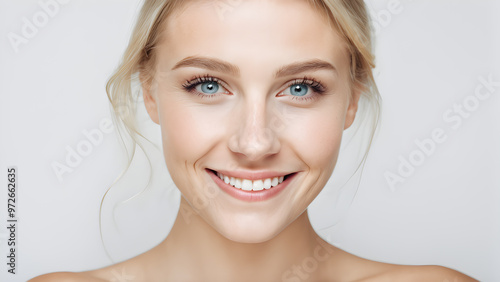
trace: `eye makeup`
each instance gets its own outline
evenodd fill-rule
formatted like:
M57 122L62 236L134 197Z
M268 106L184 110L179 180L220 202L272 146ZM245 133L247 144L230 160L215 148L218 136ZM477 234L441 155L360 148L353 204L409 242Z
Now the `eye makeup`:
M289 96L294 100L304 101L313 99L322 94L327 93L327 89L319 80L306 76L302 78L293 80L287 83L285 89L279 92L278 97ZM189 80L185 81L182 85L185 91L194 94L203 98L214 98L219 96L222 94L233 94L227 90L226 83L222 80L208 74L196 76ZM225 92L208 93L200 91L198 86L203 86L208 84L210 88L217 87L216 91L220 89ZM305 86L307 90L307 93L302 95L294 95L290 92L293 88L300 89L300 86Z

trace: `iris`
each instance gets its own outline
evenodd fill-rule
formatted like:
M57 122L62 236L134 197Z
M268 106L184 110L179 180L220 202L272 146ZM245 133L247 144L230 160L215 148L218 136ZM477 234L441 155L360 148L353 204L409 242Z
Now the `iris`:
M295 84L291 86L290 87L290 94L296 96L303 96L307 94L308 90L308 86L303 84Z
M210 94L214 94L218 92L219 87L218 83L211 81L210 82L206 82L201 84L201 90L203 93Z

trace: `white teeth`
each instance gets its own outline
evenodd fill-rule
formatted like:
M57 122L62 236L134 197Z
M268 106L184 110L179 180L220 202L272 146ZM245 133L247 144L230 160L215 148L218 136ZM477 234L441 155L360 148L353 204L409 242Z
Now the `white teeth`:
M276 177L272 178L271 184L272 186L273 187L277 185L278 185L278 180L280 180Z
M253 189L253 185L251 180L243 179L242 184L242 190L251 191Z
M257 181L253 181L253 191L258 191L263 190L264 186L264 185L262 180L255 180Z
M237 178L235 180L235 185L233 186L239 189L243 188L242 187L242 183L241 179Z
M270 189L272 185L271 184L271 180L272 179L268 178L264 180L263 187L266 189Z
M255 180L254 181L246 179L242 179L233 177L229 177L217 172L217 176L226 183L231 185L239 189L247 191L260 191L264 189L269 189L272 187L276 186L284 181L284 176Z

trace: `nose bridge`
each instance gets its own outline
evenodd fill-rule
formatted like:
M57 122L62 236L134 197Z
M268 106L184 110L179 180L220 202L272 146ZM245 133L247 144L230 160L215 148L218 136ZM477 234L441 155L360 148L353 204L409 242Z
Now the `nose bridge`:
M255 101L255 99L248 102L246 108L245 106L244 115L246 120L244 122L245 127L244 130L250 139L255 139L259 137L263 137L262 134L266 131L267 127L266 121L267 119L267 106L265 102Z
M243 154L251 160L257 160L261 158L278 152L280 148L278 138L275 133L269 125L269 121L271 118L272 112L269 107L266 97L261 93L253 93L257 95L248 95L243 99L239 101L241 102L237 110L237 127L230 141L230 149L234 152Z

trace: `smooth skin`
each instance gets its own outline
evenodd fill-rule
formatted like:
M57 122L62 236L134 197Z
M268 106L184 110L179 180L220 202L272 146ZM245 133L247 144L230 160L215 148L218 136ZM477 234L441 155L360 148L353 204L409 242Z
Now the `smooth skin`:
M180 209L172 229L164 241L154 248L134 258L105 268L79 273L54 273L41 276L30 281L441 281L476 281L458 272L440 266L404 266L371 261L348 253L329 244L318 236L311 226L307 213L307 207L323 188L331 175L337 160L343 131L351 126L356 114L361 89L351 82L349 74L349 57L345 42L320 13L303 0L253 1L240 1L230 11L217 11L212 1L191 1L169 18L162 42L157 48L158 60L152 84L143 83L145 105L152 120L160 125L166 163L173 180L182 193ZM233 171L277 171L285 174L297 172L291 183L278 196L259 202L245 202L234 198L219 189L207 173L206 168ZM182 86L198 77L216 77L216 82L203 80L189 91ZM321 94L310 85L311 81L321 84Z

